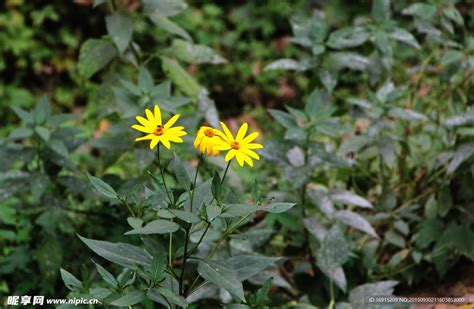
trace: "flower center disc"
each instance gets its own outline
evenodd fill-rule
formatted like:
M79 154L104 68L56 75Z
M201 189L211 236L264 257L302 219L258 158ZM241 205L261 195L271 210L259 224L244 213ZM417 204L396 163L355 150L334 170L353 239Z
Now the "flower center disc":
M204 134L208 137L213 137L215 135L212 129L208 129L206 130L205 130Z
M236 150L240 149L240 147L238 143L239 142L235 142L235 141L231 143L231 148Z
M163 135L164 132L162 131L164 131L163 126L159 125L158 125L155 130L154 135L159 136Z

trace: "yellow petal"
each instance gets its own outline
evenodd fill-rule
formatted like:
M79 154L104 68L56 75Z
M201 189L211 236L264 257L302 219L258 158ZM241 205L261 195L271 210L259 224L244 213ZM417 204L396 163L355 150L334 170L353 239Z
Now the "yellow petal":
M221 122L220 123L222 128L223 128L225 135L222 136L228 141L233 141L234 139L232 134L228 128L225 123Z
M176 123L176 122L180 116L181 115L177 114L175 115L170 119L168 121L164 126L165 129L167 129L171 127L172 127L172 125Z
M163 145L168 149L170 149L171 146L169 140L167 138L163 137L162 136L161 140L160 140Z
M181 137L175 136L167 136L170 142L171 141L177 143L183 143L183 139Z
M158 124L155 119L153 114L150 109L145 109L145 111L147 118L151 124L156 125L154 126L158 125Z
M239 165L242 167L244 163L244 155L241 153L237 151L236 150L236 154L235 156Z
M135 117L137 121L141 124L146 127L154 127L153 123L152 123L148 120L145 118L141 116L137 116Z
M248 128L248 124L247 123L243 123L240 128L235 139L238 143L239 142L244 138Z
M138 131L146 133L152 133L154 132L154 128L151 128L138 125L133 125L130 127Z
M153 134L148 134L148 135L141 137L136 138L135 141L140 141L153 139L156 136Z
M246 144L251 142L257 138L259 134L259 132L254 132L250 134L241 141L242 144Z
M162 122L161 113L160 109L158 105L155 105L154 108L154 114L155 120L157 124L158 125L162 125Z
M154 137L150 143L150 149L152 149L152 150L156 147L159 142L161 138L160 136L154 136Z
M253 163L252 159L248 156L244 155L243 158L246 163L251 167L253 167Z
M259 155L255 152L251 150L247 149L240 149L240 151L241 151L250 157L254 158L254 159L258 160L260 159Z
M259 149L263 148L263 145L256 143L252 143L245 145L245 148L250 149Z
M225 157L225 161L229 161L230 160L236 155L236 151L233 149L231 149L227 154Z

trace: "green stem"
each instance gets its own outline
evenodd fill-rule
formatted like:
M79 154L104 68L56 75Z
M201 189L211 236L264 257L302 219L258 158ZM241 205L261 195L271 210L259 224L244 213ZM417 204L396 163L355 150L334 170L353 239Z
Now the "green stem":
M330 302L328 306L329 309L333 309L335 304L334 293L334 286L332 276L330 279L329 277L330 283Z
M160 146L158 143L157 152L157 163L159 168L162 181L164 188L168 198L170 204L173 204L169 191L166 184L164 175L163 168L161 164L160 157Z
M203 156L203 154L202 153L199 157L198 163L196 169L193 182L193 189L191 193L190 200L190 211L193 212L193 204L194 196L196 185L198 173L201 163Z

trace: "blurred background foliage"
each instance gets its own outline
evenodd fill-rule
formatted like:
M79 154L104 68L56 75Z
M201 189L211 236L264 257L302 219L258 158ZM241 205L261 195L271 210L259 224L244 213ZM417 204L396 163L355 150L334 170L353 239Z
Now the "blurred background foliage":
M276 1L187 1L188 7L171 6L167 16L155 15L152 6L161 1L42 1L4 0L0 6L0 157L0 293L4 295L45 294L58 296L68 294L59 277L59 266L81 275L82 280L92 284L98 277L82 264L90 264L90 255L74 234L119 241L126 212L96 195L84 175L87 170L126 192L154 160L146 149L133 146L130 119L152 103L160 103L167 112L181 111L185 125L195 128L202 120L215 125L218 115L235 126L244 120L263 133L265 148L262 160L253 171L236 169L230 176L237 191L257 178L263 191L275 200L284 199L299 203L289 213L258 215L250 221L245 232L251 243L239 239L234 246L288 258L271 272L278 278L270 291L270 305L305 303L324 306L334 299L357 308L357 300L366 288L390 293L398 280L397 293L440 291L446 294L446 285L458 287L448 293L464 294L473 292L474 226L474 160L473 127L474 7L471 1L442 0L434 1ZM346 249L337 261L324 261L331 243ZM249 291L264 282L256 278L245 286ZM103 17L121 11L117 23ZM133 24L133 34L125 27ZM182 149L192 149L188 142Z

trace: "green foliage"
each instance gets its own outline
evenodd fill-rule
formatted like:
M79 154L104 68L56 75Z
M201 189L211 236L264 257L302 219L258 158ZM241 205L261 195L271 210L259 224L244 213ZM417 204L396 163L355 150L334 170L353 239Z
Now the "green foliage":
M148 0L142 2L109 0L46 3L10 0L0 5L0 75L0 225L0 290L3 295L40 295L96 298L107 305L126 307L204 307L255 308L312 306L336 308L366 308L366 295L391 295L429 285L440 286L458 270L468 268L474 259L474 233L473 210L474 116L473 101L474 16L462 1L415 2L378 0L350 5L341 1L249 1L239 2ZM202 122L219 128L220 116L230 124L245 121L262 132L264 148L254 169L226 168L223 158L199 157L192 144L194 133ZM165 117L176 113L189 135L170 152L161 147L159 154L134 144L131 126L138 114L158 103Z

